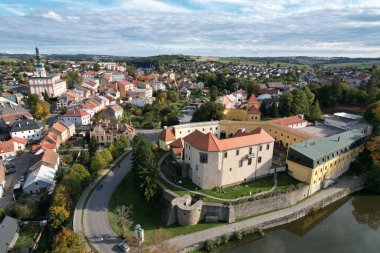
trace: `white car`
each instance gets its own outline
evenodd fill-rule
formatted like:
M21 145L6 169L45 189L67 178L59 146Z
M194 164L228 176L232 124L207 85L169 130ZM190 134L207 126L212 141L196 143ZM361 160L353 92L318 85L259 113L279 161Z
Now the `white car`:
M124 252L129 252L130 251L130 247L124 242L122 242L118 244L118 247Z
M9 162L10 161L14 160L14 158L6 158L5 161Z
M21 176L19 180L21 181L19 182L24 182L25 178L24 176Z

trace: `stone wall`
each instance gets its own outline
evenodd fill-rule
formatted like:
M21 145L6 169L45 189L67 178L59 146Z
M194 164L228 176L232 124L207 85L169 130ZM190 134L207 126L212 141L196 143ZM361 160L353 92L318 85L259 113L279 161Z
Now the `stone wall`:
M233 205L235 215L236 219L244 218L266 212L284 208L289 207L295 204L303 199L308 196L309 186L303 186L303 187L294 191L287 193L281 194L277 196L247 202Z
M180 225L196 225L201 219L201 215L203 207L203 201L201 200L198 201L192 205L191 203L192 199L190 195L184 195L186 196L179 197L172 200L172 205L178 207L176 208L177 216L177 220Z

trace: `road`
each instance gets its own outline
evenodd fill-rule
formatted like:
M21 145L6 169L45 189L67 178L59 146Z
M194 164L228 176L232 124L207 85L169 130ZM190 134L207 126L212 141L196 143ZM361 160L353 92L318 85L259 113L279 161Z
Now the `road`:
M95 248L100 252L121 252L116 245L122 241L112 229L108 217L108 204L113 192L125 176L131 169L131 154L128 154L120 163L120 167L116 168L108 174L108 176L101 182L103 185L103 189L94 191L88 201L83 218L83 226L84 234ZM103 241L98 241L99 236L103 237Z
M127 174L131 169L131 153L120 160L120 167L117 167L108 174L106 178L102 180L103 189L99 190L94 190L88 200L83 217L83 227L82 224L82 211L87 195L91 193L90 190L96 183L86 189L78 202L74 216L74 229L75 231L83 234L99 252L103 253L114 252L121 252L117 245L122 241L112 229L108 217L108 204L113 192ZM137 132L145 134L149 142L157 141L160 135L161 129L151 129L153 130L138 129ZM99 240L100 235L104 239L100 242Z

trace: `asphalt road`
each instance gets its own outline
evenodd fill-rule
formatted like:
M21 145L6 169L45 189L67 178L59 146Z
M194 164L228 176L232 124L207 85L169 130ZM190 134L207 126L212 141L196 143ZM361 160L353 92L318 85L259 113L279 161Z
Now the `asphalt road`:
M95 190L90 197L85 210L83 220L83 224L84 234L95 248L100 252L121 252L117 245L122 241L112 229L108 217L108 204L113 192L125 176L131 169L131 154L128 154L120 163L120 167L113 170L101 183L104 187L100 190ZM99 236L103 236L103 240L99 241Z

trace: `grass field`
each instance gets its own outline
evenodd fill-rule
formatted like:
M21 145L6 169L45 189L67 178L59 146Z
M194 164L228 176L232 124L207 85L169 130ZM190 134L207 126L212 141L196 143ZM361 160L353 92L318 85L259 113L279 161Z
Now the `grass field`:
M132 174L130 172L123 180L119 186L118 186L113 194L109 204L109 217L112 228L120 235L120 228L117 224L115 211L116 207L121 205L132 206L133 215L132 216L135 224L140 224L145 231L145 244L151 244L155 234L161 227L173 236L181 235L199 231L224 224L225 223L203 223L192 226L182 226L175 224L176 225L167 226L161 219L164 209L163 205L158 202L146 203L141 196L140 192L135 187ZM129 234L133 235L132 229Z
M270 176L255 180L250 182L221 189L200 189L188 178L183 178L179 176L180 165L175 162L171 156L168 156L164 162L161 166L161 170L165 175L168 179L177 184L181 181L180 185L190 190L206 194L215 197L226 199L233 199L246 196L254 195L258 193L270 190L274 186L273 176ZM281 190L295 184L300 183L286 173L278 173L277 184L276 190ZM189 193L184 190L175 187L167 183L163 179L161 181L164 185L177 194L181 196ZM224 201L217 200L210 198L205 198L204 201L211 202L215 202L219 203Z
M36 226L23 226L20 230L19 237L18 237L14 247L15 249L30 248L34 245L34 239L40 229L40 227Z

